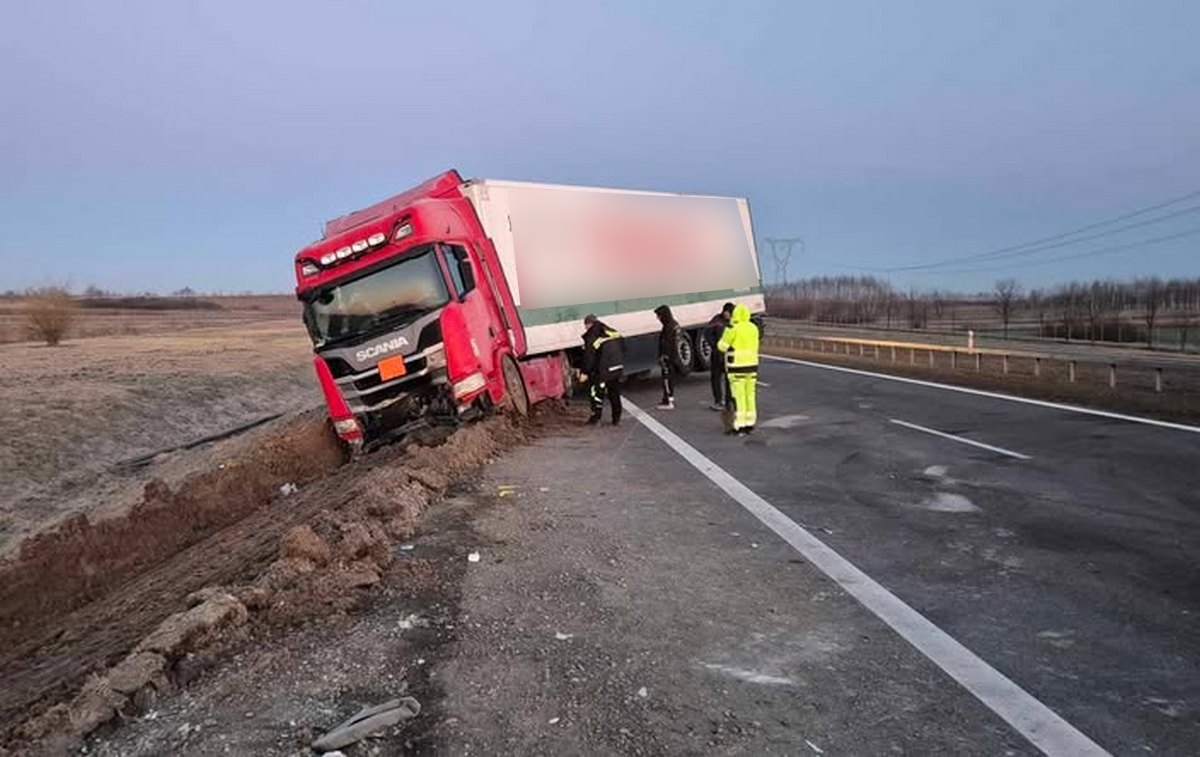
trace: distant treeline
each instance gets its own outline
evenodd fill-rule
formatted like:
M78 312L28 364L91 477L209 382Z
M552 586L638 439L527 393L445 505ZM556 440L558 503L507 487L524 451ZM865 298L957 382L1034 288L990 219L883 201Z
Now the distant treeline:
M886 281L872 276L816 277L780 286L767 287L768 312L774 315L823 323L919 329L930 327L932 322L943 329L982 328L998 321L1007 336L1011 324L1022 324L1024 333L1030 336L1098 341L1145 342L1153 347L1156 332L1170 328L1182 349L1200 328L1200 279L1141 278L1129 281L1096 280L1025 291L1020 282L1011 278L997 281L991 292L970 294L940 290L899 290Z
M176 310L194 310L211 311L224 309L219 303L213 301L188 297L133 296L121 297L83 297L78 300L80 307L87 309L111 309L165 311Z

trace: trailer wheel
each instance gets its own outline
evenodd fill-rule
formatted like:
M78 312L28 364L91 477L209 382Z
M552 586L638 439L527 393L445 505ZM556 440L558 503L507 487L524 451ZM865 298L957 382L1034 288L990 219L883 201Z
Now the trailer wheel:
M715 348L708 335L707 331L701 331L696 333L695 338L696 345L695 354L695 366L698 370L705 371L709 369L711 365Z
M529 399L523 378L515 361L511 355L503 355L502 360L502 370L505 382L505 397L503 405L506 409L510 409L520 416L527 416L529 412Z
M681 332L675 346L675 353L673 357L674 366L680 377L685 377L691 373L694 356L694 349L691 341L686 333Z

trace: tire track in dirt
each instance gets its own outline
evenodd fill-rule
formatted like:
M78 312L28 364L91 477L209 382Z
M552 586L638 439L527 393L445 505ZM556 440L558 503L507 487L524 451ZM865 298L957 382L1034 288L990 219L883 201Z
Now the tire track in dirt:
M91 524L83 516L24 545L18 557L0 568L0 616L6 618L0 636L0 729L10 732L22 714L39 705L61 700L91 674L102 671L128 652L139 639L173 613L186 609L188 594L203 588L253 577L277 556L281 536L289 529L314 518L321 510L341 508L356 493L351 483L371 470L394 463L407 453L397 445L341 468L342 454L322 424L303 419L240 464L185 480L175 495L151 484L143 505L122 518ZM280 482L307 481L325 475L291 496L279 496ZM433 445L445 439L449 432L438 432L418 441ZM229 468L243 472L229 476Z

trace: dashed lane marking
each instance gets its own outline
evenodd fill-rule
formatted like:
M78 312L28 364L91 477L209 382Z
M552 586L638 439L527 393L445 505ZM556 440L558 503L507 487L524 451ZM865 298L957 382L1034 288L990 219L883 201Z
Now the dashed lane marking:
M652 417L627 398L623 398L624 405L635 418L689 463L794 548L806 559L861 603L1044 753L1053 756L1109 755L1106 751L1079 730L912 608Z
M994 392L856 369L818 363L792 358L765 355L761 357L774 361L880 379L1008 401L1065 411L1200 434L1200 426L1195 426L1059 403L1010 395Z
M897 419L890 419L891 423L904 427L979 448L1022 460L1031 460L1030 456L1002 448L969 439Z

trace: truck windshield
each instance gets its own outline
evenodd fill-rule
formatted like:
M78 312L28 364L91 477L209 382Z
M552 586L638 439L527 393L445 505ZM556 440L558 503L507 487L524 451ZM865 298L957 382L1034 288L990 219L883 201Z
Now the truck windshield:
M388 328L399 326L448 303L449 294L431 245L407 254L398 262L355 279L318 290L305 300L304 320L314 344L318 347L357 336L366 336Z

